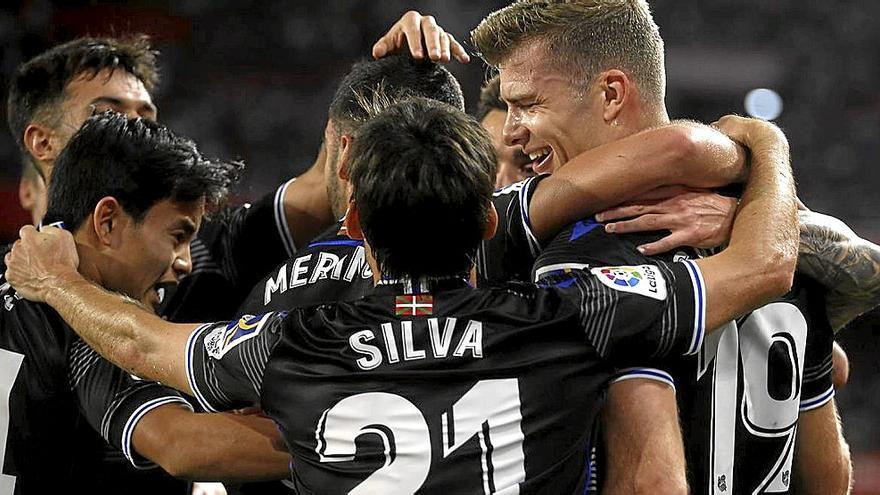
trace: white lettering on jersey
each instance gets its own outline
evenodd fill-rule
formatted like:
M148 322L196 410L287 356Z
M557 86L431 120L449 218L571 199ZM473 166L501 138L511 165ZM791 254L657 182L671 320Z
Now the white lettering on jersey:
M655 265L640 265L638 266L610 266L593 268L589 271L603 284L615 290L637 294L659 300L665 300L667 296L666 281Z
M313 284L324 279L352 281L358 276L363 279L372 279L372 273L366 261L364 247L357 246L350 260L348 255L340 257L332 253L324 252L317 253L317 259L313 262L313 254L308 254L295 258L292 262L282 266L275 277L270 277L266 282L264 288L264 305L268 305L274 295L283 293L292 288Z
M354 351L368 356L359 359L356 361L359 367L364 370L370 370L375 368L382 363L382 356L378 347L365 343L375 338L371 330L362 330L351 335L348 342Z
M403 320L397 327L392 323L381 323L381 339L385 345L367 343L378 337L371 329L360 330L349 337L349 344L353 351L362 356L355 361L361 370L371 370L383 363L393 364L401 362L401 355L404 361L414 361L427 359L428 354L426 350L418 347L413 337L413 321ZM475 359L481 359L483 355L483 322L470 320L461 328L454 317L443 318L441 333L441 318L427 318L428 331L433 359L447 358L452 342L454 333L458 334L452 357L463 357L468 354Z

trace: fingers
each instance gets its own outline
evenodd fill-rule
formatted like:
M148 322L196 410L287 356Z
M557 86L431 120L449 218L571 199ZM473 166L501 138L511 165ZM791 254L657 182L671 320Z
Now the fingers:
M617 234L623 234L637 232L654 231L656 230L667 229L671 230L671 225L675 217L667 215L655 214L645 214L632 219L619 222L609 223L605 225L606 232Z
M449 62L451 59L450 48L451 50L451 44L450 40L451 36L447 33L444 32L440 38L440 62Z
M408 46L411 56L416 59L424 59L424 54L422 43L422 33L421 31L423 24L421 15L414 11L409 11L402 19L399 28ZM425 34L427 38L428 33ZM399 46L395 48L401 48Z
M398 52L406 46L413 58L420 60L426 56L436 62L449 62L453 56L461 63L468 63L470 59L463 46L450 34L437 24L436 19L431 15L423 16L415 11L408 11L372 46L372 56L376 59Z
M431 60L438 61L443 61L442 40L446 38L446 34L437 24L433 16L428 15L423 17L421 23L421 34L424 40L428 56ZM421 41L417 33L416 41L421 45ZM448 60L448 45L447 47L446 60Z
M647 256L652 256L668 252L680 247L686 246L687 244L686 236L680 232L674 232L669 235L662 238L654 242L638 246L637 249L643 254Z
M455 57L458 62L462 63L470 63L470 57L467 53L463 46L455 39L453 35L447 33L448 41L449 39L450 45L451 55Z
M617 206L596 214L595 217L598 222L607 222L625 218L629 218L647 214L653 212L652 207L656 205L650 204L630 204Z

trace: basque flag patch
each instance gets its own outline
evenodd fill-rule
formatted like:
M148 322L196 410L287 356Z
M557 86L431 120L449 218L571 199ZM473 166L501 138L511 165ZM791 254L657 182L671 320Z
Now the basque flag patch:
M429 316L433 314L433 295L402 295L395 297L395 316Z

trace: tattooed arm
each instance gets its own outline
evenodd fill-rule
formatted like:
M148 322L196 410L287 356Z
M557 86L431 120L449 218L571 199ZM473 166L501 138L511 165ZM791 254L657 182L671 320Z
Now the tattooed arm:
M828 288L827 309L832 326L837 331L858 316L880 304L880 246L861 238L840 220L829 216L810 211L798 211L800 223L800 243L798 265L798 271L814 278Z

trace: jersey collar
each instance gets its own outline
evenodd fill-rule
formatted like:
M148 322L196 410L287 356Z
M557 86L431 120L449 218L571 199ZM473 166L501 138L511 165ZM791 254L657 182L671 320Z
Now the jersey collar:
M375 288L376 292L382 294L422 294L470 287L473 288L469 281L462 277L458 276L450 277L427 277L419 278L414 280L406 277L398 278L383 278L378 281Z

